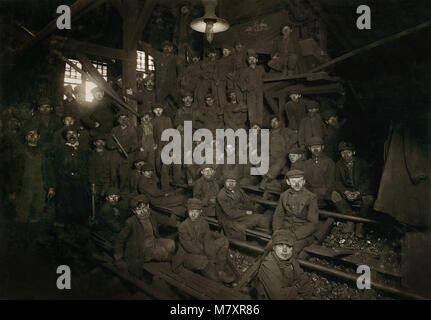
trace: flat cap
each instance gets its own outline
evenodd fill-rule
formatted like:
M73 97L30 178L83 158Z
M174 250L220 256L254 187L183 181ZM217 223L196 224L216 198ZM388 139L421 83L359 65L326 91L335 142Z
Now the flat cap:
M307 140L307 144L308 146L319 145L324 145L323 139L319 137L315 137L317 136L313 137L312 137Z
M308 100L306 104L306 109L309 110L315 108L319 109L320 107L319 103L316 101L312 100Z
M304 177L304 172L300 170L298 170L294 169L296 170L291 170L286 173L285 178L295 178Z
M38 99L38 106L47 105L51 105L51 102L49 98L47 97L42 97Z
M105 194L106 196L113 195L120 195L120 190L118 188L114 187L109 187L106 192Z
M202 209L203 205L201 200L196 198L189 198L187 202L187 207L189 210L192 209Z
M248 49L247 52L247 56L249 57L253 57L258 58L258 56L255 50L251 49Z
M291 154L302 154L304 153L303 149L302 149L299 147L294 147L290 149L288 153Z
M328 120L332 117L336 117L337 115L337 113L331 108L328 109L323 112L322 113L322 117L324 120Z
M131 199L129 203L130 208L135 208L141 203L148 204L149 202L148 198L145 195L141 194L140 194Z
M281 229L274 232L272 239L273 243L273 245L281 244L285 244L289 246L293 247L296 239L295 235L289 230L285 229Z
M355 149L353 144L349 142L343 141L341 141L338 146L339 153L340 152L342 152L344 150L349 150L354 151Z

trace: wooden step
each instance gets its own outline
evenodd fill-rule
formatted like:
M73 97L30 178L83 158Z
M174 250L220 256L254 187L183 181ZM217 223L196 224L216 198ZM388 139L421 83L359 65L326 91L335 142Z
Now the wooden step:
M169 263L157 263L152 262L144 264L144 269L155 276L159 277L171 285L199 300L250 300L250 297L235 290L227 287L222 284L206 278L198 274L186 269L182 269L177 273L172 272L171 267Z

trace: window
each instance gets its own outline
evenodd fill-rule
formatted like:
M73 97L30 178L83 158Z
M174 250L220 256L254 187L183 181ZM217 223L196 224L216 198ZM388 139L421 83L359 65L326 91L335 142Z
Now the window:
M71 85L74 89L78 85L83 85L85 89L86 97L86 102L93 102L93 97L91 90L97 85L85 77L83 80L81 73L77 71L71 66L67 62L65 65L64 85ZM102 76L107 81L107 64L102 62L93 61L93 65ZM75 60L70 59L70 61L74 63L78 68L82 69L82 66L80 62Z
M137 51L137 66L136 70L137 70L139 74L140 72L145 79L147 75L155 70L154 62L154 58L152 56L148 55L143 51Z

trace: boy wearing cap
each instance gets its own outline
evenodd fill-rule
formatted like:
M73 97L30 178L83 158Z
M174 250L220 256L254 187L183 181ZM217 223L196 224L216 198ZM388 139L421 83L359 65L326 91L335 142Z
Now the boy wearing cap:
M153 111L155 115L154 119L152 120L153 130L153 136L155 140L155 144L157 145L157 148L155 156L155 164L157 172L160 173L161 169L161 154L163 147L169 142L161 141L161 137L164 130L174 128L172 123L171 118L163 115L164 105L159 105L153 106Z
M223 111L220 107L216 105L214 97L212 93L207 93L205 96L205 102L204 106L198 109L196 113L196 128L204 128L210 130L215 137L216 129L224 129Z
M225 127L233 129L235 131L240 128L247 129L246 121L247 123L247 108L244 104L239 102L237 98L237 94L235 89L229 89L228 92L229 102L226 103L224 109L224 119Z
M231 283L236 279L228 268L226 263L228 254L229 242L227 238L219 233L211 232L208 223L202 219L202 202L198 199L193 198L188 200L188 218L181 223L178 228L179 240L179 245L177 253L173 260L172 267L175 271L181 263L187 269L194 271L200 271L204 276L216 281L221 281L225 283Z
M256 213L256 209L253 203L241 188L237 187L237 178L232 174L225 176L225 180L224 187L219 192L217 196L217 202L221 209L218 216L219 220L223 227L224 231L227 236L242 240L246 240L246 229L258 226L264 228L269 228L270 219L267 215Z
M249 122L259 124L257 125L262 126L263 120L263 77L265 72L262 66L257 66L258 58L257 54L254 50L250 49L247 52L247 57L248 67L244 68L239 71L237 83L243 94L245 104L247 105Z
M182 100L183 104L176 112L174 119L174 123L176 127L179 125L184 125L184 121L193 121L196 107L194 104L193 93L191 92L185 92L184 91Z
M310 137L307 143L308 147L312 155L310 159L306 160L305 165L305 175L307 183L306 185L307 189L316 194L319 202L319 207L322 207L331 201L331 194L334 189L335 179L335 165L332 159L323 153L324 149L324 145L323 140L319 137Z
M306 107L307 111L307 116L301 120L299 127L298 138L299 146L303 148L304 150L307 145L308 140L313 137L323 138L324 134L325 127L323 122L320 116L319 111L320 107L318 102L312 100L308 100Z
M259 269L257 276L258 283L257 290L259 294L259 298L273 300L308 299L312 292L312 287L309 280L296 260L293 255L296 239L294 234L288 230L280 230L275 232L272 238L272 246L271 250L264 259Z
M222 47L222 57L217 62L217 67L215 73L215 84L217 88L217 95L220 107L224 108L227 102L226 99L226 90L234 90L234 82L233 84L234 76L234 59L232 55L233 48L227 44Z
M105 202L96 216L97 222L96 227L96 233L101 237L106 240L112 245L113 245L116 238L119 233L122 229L126 220L129 216L129 212L127 202L122 199L121 200L119 188L111 187L106 190L105 196Z
M213 165L207 165L205 164L201 166L201 172L202 176L194 183L193 190L193 197L200 200L202 203L203 216L216 216L216 201L217 195L219 191L219 186L216 178L215 177L215 170Z
M128 97L138 102L138 113L142 115L147 112L151 112L152 108L156 105L156 93L154 89L154 74L150 73L144 80L144 89L135 93L134 94L131 88L125 90Z
M144 195L139 195L130 200L130 209L132 212L132 216L126 220L125 225L116 238L114 246L114 258L117 262L123 260L127 263L129 272L139 277L142 277L142 272L143 264L150 261L170 261L172 256L175 251L175 242L170 239L160 238L158 231L158 225L150 211L148 198Z
M274 233L281 229L289 229L293 234L297 242L295 249L295 256L306 246L312 243L314 239L313 234L317 228L319 212L318 214L317 196L304 187L306 183L304 172L297 170L291 170L286 175L286 183L291 187L281 194L273 216L272 227Z
M335 175L335 189L331 198L338 210L343 213L355 214L351 207L352 203L360 203L359 217L366 217L374 204L375 197L372 192L370 175L369 174L369 167L366 161L355 156L356 153L353 144L349 142L341 141L338 147L341 158L336 164ZM356 223L355 235L361 238L364 237L363 227L363 223ZM347 222L343 232L350 233L354 231L354 226L353 222Z
M157 147L154 137L154 130L152 120L153 113L148 111L143 114L141 118L141 124L137 126L138 143L140 152L143 156L146 162L155 167L155 154Z
M39 129L39 141L38 143L42 149L47 153L53 150L50 148L53 141L54 134L57 129L61 127L61 123L59 119L53 114L53 110L52 105L50 101L47 97L41 97L38 101L38 110L39 112L35 115L33 120L37 125Z

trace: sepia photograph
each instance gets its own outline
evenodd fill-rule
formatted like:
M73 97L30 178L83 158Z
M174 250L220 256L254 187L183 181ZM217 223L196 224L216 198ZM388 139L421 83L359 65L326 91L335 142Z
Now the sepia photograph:
M31 300L143 300L136 306L177 319L235 315L261 318L276 300L396 301L431 300L431 2L426 0L0 0L0 301ZM147 304L160 299L166 304Z

